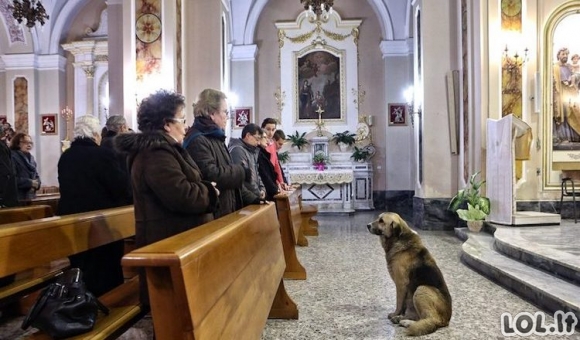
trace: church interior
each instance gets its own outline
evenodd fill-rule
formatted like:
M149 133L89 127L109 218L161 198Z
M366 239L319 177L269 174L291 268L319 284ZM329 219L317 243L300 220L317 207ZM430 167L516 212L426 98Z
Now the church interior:
M309 234L290 230L297 243L294 255L309 274L289 280L285 273L282 287L298 307L294 317L270 319L257 326L260 339L403 339L407 331L388 317L398 302L398 290L389 275L380 241L366 226L384 212L396 212L416 231L439 265L454 303L450 324L421 339L486 339L517 335L536 339L548 334L580 339L575 332L580 314L580 254L577 202L580 196L580 44L573 32L580 31L580 0L451 0L447 1L395 0L0 0L0 122L30 136L41 182L40 203L58 195L58 164L61 154L70 146L75 120L87 114L97 117L103 127L110 116L122 115L137 134L137 110L142 99L162 88L184 95L186 120L191 125L198 94L207 87L226 92L229 109L226 139L240 138L245 125L274 117L288 138L278 155L289 183L299 185L303 227L316 223L318 230ZM29 339L35 331L19 329L24 314L15 311L9 295L0 285L0 339ZM135 339L170 339L157 323L154 310L120 331L110 331L106 338ZM540 312L547 329L508 325L523 315L536 316ZM8 265L13 249L0 250L0 277L17 272ZM558 328L561 317L574 320L569 331ZM316 207L308 220L303 206ZM192 338L216 338L201 333ZM231 329L216 322L212 328ZM286 266L290 267L284 244ZM230 338L225 331L218 338Z

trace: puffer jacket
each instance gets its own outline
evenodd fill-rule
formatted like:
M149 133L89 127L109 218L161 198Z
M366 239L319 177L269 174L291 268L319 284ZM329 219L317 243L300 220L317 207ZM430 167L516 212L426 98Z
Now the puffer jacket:
M250 169L251 176L249 180L243 181L246 188L256 195L260 197L260 192L264 192L265 189L260 177L258 169L258 157L259 151L258 147L253 146L246 143L241 139L231 139L228 148L233 164L240 164L244 167Z

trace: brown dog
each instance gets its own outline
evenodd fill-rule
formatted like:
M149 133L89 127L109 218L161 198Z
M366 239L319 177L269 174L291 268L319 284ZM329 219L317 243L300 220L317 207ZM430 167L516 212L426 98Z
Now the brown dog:
M408 328L407 334L413 336L424 335L434 332L437 328L448 326L452 313L451 297L441 272L432 256L422 243L419 237L398 214L388 212L380 215L378 219L368 224L367 227L372 234L379 235L381 242L386 254L387 265L389 273L396 286L396 310L387 316L394 323Z

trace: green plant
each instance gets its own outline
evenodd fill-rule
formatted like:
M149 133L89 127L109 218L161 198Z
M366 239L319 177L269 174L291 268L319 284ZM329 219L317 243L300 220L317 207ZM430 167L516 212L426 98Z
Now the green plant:
M322 153L318 153L313 156L313 164L316 165L325 165L328 160L328 158L321 152Z
M356 141L355 138L356 134L355 133L351 133L347 130L343 132L341 132L335 133L332 138L332 141L336 144L343 143L350 146L354 145Z
M363 148L358 148L360 147L355 146L352 154L351 157L352 158L356 161L366 161L369 156L370 156L370 152L367 150Z
M480 194L480 190L482 186L487 181L483 180L476 180L480 173L479 171L470 177L469 184L463 189L458 191L458 193L452 198L448 208L450 210L457 213L460 219L468 221L484 220L486 216L490 213L490 199ZM465 207L468 209L459 209Z
M297 130L294 135L288 135L287 140L291 141L291 145L297 147L301 151L303 147L308 144L308 142L306 138L305 139L306 132L300 134Z
M283 152L278 154L278 160L282 163L286 163L289 159L289 152L287 151Z

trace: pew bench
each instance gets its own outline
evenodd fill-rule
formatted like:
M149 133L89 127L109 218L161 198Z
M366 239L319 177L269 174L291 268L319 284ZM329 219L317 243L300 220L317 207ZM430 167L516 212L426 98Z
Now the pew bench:
M285 266L283 249L274 204L250 206L221 218L166 239L135 250L123 257L122 265L145 268L156 340L259 339L268 318L298 319L297 306L287 294L283 284L283 275Z
M133 207L127 206L64 216L57 216L22 222L0 225L0 277L6 276L27 271L87 250L135 235L135 225ZM112 339L118 336L144 315L146 311L139 303L139 291L138 278L135 277L105 294L100 299L110 310L110 315L100 315L93 331L79 336L73 339ZM53 280L61 273L60 269L46 274L43 279L20 279L17 274L17 280L8 286L0 288L0 303L11 301L31 291L37 290ZM27 338L34 339L49 339L48 335L37 332Z
M319 236L318 227L318 221L311 218L318 214L318 207L313 205L307 204L303 204L302 200L302 196L301 194L299 200L302 220L301 228L305 236Z
M4 208L0 209L0 224L14 223L18 222L27 221L54 216L51 206L47 205L34 205L36 206L14 207L8 208Z
M296 254L295 245L299 243L301 226L302 220L299 202L300 190L296 190L288 192L281 193L274 196L280 229L286 264L286 269L284 273L284 278L289 279L306 280L306 271L298 259Z

